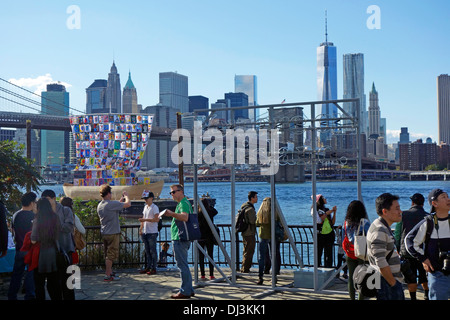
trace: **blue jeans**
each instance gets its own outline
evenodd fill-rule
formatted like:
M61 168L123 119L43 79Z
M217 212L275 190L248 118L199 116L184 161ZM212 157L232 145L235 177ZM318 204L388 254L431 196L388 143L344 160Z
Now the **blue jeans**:
M428 273L429 298L431 300L448 300L450 297L450 275L444 275L441 271L436 271L432 273Z
M259 278L262 279L265 271L269 271L271 267L271 261L272 257L271 248L271 239L260 239L259 250L258 260L259 270ZM280 269L281 265L280 248L280 243L276 240L276 269L271 271L276 273L274 274L279 274Z
M173 240L173 250L176 264L179 269L181 273L181 279L182 281L180 291L183 295L190 295L194 292L192 284L192 278L189 267L188 262L188 252L190 245L190 241L185 241Z
M381 288L377 290L377 300L405 300L403 288L403 285L398 281L396 281L396 284L392 287L390 286L383 276L380 275L381 278L380 285Z
M142 236L141 237L145 247L145 251L146 257L147 262L146 269L152 270L156 270L157 262L157 239L158 233L151 233L147 234L142 234Z
M22 279L25 272L24 286L25 290L25 295L24 300L30 300L35 299L35 294L34 275L33 271L30 272L25 270L26 266L24 262L24 258L27 252L23 252L16 250L14 265L9 288L8 295L8 300L17 300L17 294L21 287Z

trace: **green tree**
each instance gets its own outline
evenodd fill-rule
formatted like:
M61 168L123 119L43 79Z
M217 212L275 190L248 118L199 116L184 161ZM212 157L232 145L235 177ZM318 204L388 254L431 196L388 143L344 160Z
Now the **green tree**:
M14 141L0 141L0 200L3 202L10 212L16 211L21 205L20 200L24 190L28 188L32 191L36 192L43 179L40 174L39 168L34 165L34 161L23 156L24 145L20 145Z

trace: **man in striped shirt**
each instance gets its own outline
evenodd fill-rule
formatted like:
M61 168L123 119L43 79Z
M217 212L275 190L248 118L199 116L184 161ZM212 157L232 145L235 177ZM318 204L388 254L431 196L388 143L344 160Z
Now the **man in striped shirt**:
M376 199L376 210L379 217L371 225L367 234L367 241L369 264L381 273L380 286L377 291L377 300L405 300L402 284L403 280L403 276L401 272L401 267L400 258L396 248L394 236L391 230L391 225L396 222L400 222L402 218L402 212L398 201L399 197L386 192Z
M450 204L450 200L447 193L441 189L434 189L429 194L428 199L431 209L431 216L418 223L407 235L405 239L405 245L408 252L422 263L425 270L428 274L429 296L429 300L448 300L450 297L450 275L448 261L450 253L450 222L449 218ZM448 259L445 263L445 255Z

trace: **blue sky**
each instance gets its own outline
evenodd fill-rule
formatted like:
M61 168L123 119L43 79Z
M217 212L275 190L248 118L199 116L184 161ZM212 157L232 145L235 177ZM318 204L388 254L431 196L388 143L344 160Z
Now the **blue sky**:
M258 78L258 99L260 105L278 103L284 99L288 102L317 101L316 74L316 48L324 39L324 11L328 11L328 39L337 47L338 61L338 97L342 99L342 55L348 53L363 53L365 61L365 83L368 107L368 94L374 81L378 92L381 116L387 118L388 142L396 142L401 127L408 127L412 140L429 137L437 141L437 116L436 79L439 74L450 74L450 45L448 39L450 2L446 0L416 1L354 0L306 1L242 0L99 1L29 0L0 4L0 44L0 78L12 79L32 90L49 81L60 81L68 85L71 107L85 111L85 89L96 79L106 79L114 58L121 77L121 86L125 85L129 69L138 93L138 102L144 107L158 103L158 72L175 71L189 77L189 95L204 95L214 102L228 92L234 91L234 74L255 74ZM366 10L371 4L380 7L380 29L369 29L365 23L373 15ZM77 5L80 10L80 29L69 29L66 24L73 14L66 11L70 5Z

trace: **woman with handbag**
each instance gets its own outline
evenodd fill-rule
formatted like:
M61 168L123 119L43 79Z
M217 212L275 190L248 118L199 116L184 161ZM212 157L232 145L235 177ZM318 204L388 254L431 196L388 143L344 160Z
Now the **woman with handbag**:
M41 198L37 204L37 213L33 225L31 236L31 243L34 244L38 242L40 244L40 248L38 266L34 271L34 275L36 298L38 300L45 300L45 283L47 280L47 290L50 296L51 300L62 300L62 291L59 279L57 263L57 256L59 245L58 241L60 225L59 218L53 210L50 201L45 198Z
M364 260L360 259L356 256L354 247L356 238L367 234L367 232L370 226L370 222L367 218L366 208L362 202L358 200L354 200L349 204L343 226L343 234L344 234L342 246L346 254L346 261L347 263L349 276L348 281L348 289L351 300L355 300L355 289L353 279L353 275L356 267L364 262ZM357 298L362 301L365 297L360 293Z

